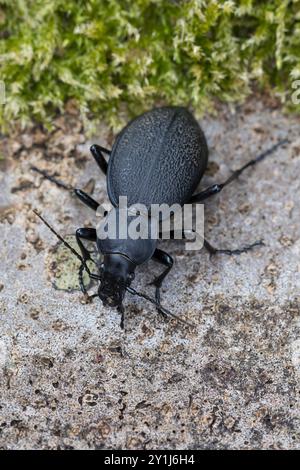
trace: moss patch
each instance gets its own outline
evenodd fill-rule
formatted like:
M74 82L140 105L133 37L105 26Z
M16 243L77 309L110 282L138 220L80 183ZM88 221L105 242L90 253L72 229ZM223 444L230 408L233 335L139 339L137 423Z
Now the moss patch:
M248 94L254 81L262 87L280 95L283 100L290 102L293 81L300 77L300 0L270 0L263 2L256 0L214 0L210 1L188 0L138 0L134 2L127 0L49 0L45 2L41 0L0 0L0 77L6 87L6 104L0 107L0 119L3 125L17 120L24 123L33 118L51 126L52 116L67 105L71 109L78 108L87 126L104 119L116 130L124 121L124 111L135 114L157 103L190 105L199 113L210 106L215 98L227 101L240 100Z
M75 290L80 290L78 277L78 273L80 266L80 262L60 241L51 251L48 256L47 265L49 277L54 287L57 289L71 292ZM79 251L75 236L69 235L64 238L76 251ZM84 284L87 289L91 287L92 283L89 278L88 274L85 271L83 275ZM92 272L96 272L95 264L88 260L87 265Z

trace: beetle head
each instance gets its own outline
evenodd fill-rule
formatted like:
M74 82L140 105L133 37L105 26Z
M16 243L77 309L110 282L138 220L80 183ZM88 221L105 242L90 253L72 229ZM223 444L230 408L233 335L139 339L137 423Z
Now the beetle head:
M126 287L129 286L134 278L134 273L135 265L125 256L121 254L105 254L103 260L100 266L100 285L98 290L98 294L104 305L107 305L111 307L121 307L125 295Z

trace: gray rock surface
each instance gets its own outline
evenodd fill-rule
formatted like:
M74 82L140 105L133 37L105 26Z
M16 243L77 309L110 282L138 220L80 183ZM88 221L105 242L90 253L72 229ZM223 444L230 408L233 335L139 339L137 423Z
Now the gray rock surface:
M35 207L63 234L73 234L76 227L94 225L94 214L67 193L30 171L30 165L34 164L57 174L62 179L79 187L91 187L95 179L94 197L101 202L105 202L105 179L88 153L88 146L76 114L57 119L53 133L47 134L36 128L31 132L17 134L1 140L0 207L1 241L0 314L0 449L93 449L97 448L156 449L256 449L299 449L300 307L300 157L299 118L286 115L270 103L253 99L239 108L220 107L216 115L203 117L202 124L210 147L210 165L201 187L224 180L230 172L284 136L292 143L279 150L206 203L206 237L217 247L238 247L263 237L266 246L238 256L219 255L211 259L206 251L185 252L183 242L164 242L164 248L175 256L176 263L163 288L162 303L175 313L195 323L197 328L191 331L172 320L165 324L150 303L128 296L126 302L126 332L119 330L119 313L101 306L100 300L86 305L79 291L67 292L56 288L60 274L68 265L55 259L56 239L31 211ZM134 287L153 295L153 288L146 285L161 268L152 262L138 270ZM112 142L104 131L98 140L104 144Z

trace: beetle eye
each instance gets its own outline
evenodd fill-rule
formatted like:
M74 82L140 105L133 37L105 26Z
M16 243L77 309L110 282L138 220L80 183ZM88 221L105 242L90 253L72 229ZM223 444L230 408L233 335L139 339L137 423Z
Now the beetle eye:
M135 278L135 274L133 273L129 273L128 278L129 281L131 281Z
M104 270L104 263L101 263L99 268L102 273Z

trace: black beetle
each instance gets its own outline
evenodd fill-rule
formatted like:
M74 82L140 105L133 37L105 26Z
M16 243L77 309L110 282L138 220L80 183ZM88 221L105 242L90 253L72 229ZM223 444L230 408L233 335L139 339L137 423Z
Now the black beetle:
M212 195L218 193L227 185L235 179L247 168L254 165L287 141L281 141L237 170L222 184L214 184L197 194L193 195L206 169L208 160L208 150L205 137L198 123L187 109L180 107L164 107L151 110L132 120L117 136L111 151L98 145L92 145L91 152L100 168L107 177L107 189L109 198L113 206L117 209L120 196L127 196L129 206L140 202L148 207L152 204L183 204L201 202ZM91 277L100 281L98 294L104 305L117 306L122 313L122 326L124 316L123 301L126 291L146 298L155 304L159 313L173 315L160 305L160 290L163 281L173 266L173 259L169 254L157 248L157 240L149 239L140 240L122 239L99 239L95 228L80 228L76 230L76 237L82 256L72 249L49 225L37 212L37 214L48 226L82 261L79 276L81 289L86 295L86 289L83 283L83 270L86 269ZM156 288L155 300L130 287L136 267L148 261L150 258L164 265L165 269L153 282ZM91 274L85 262L91 258L90 254L83 244L82 239L96 242L98 250L103 256L103 261L99 269L99 274ZM73 191L82 202L94 210L98 210L99 204L82 190L72 188L41 170L31 167L60 186ZM212 255L216 253L239 254L263 243L262 240L237 250L218 250L204 240L204 245ZM103 154L109 155L108 164Z

